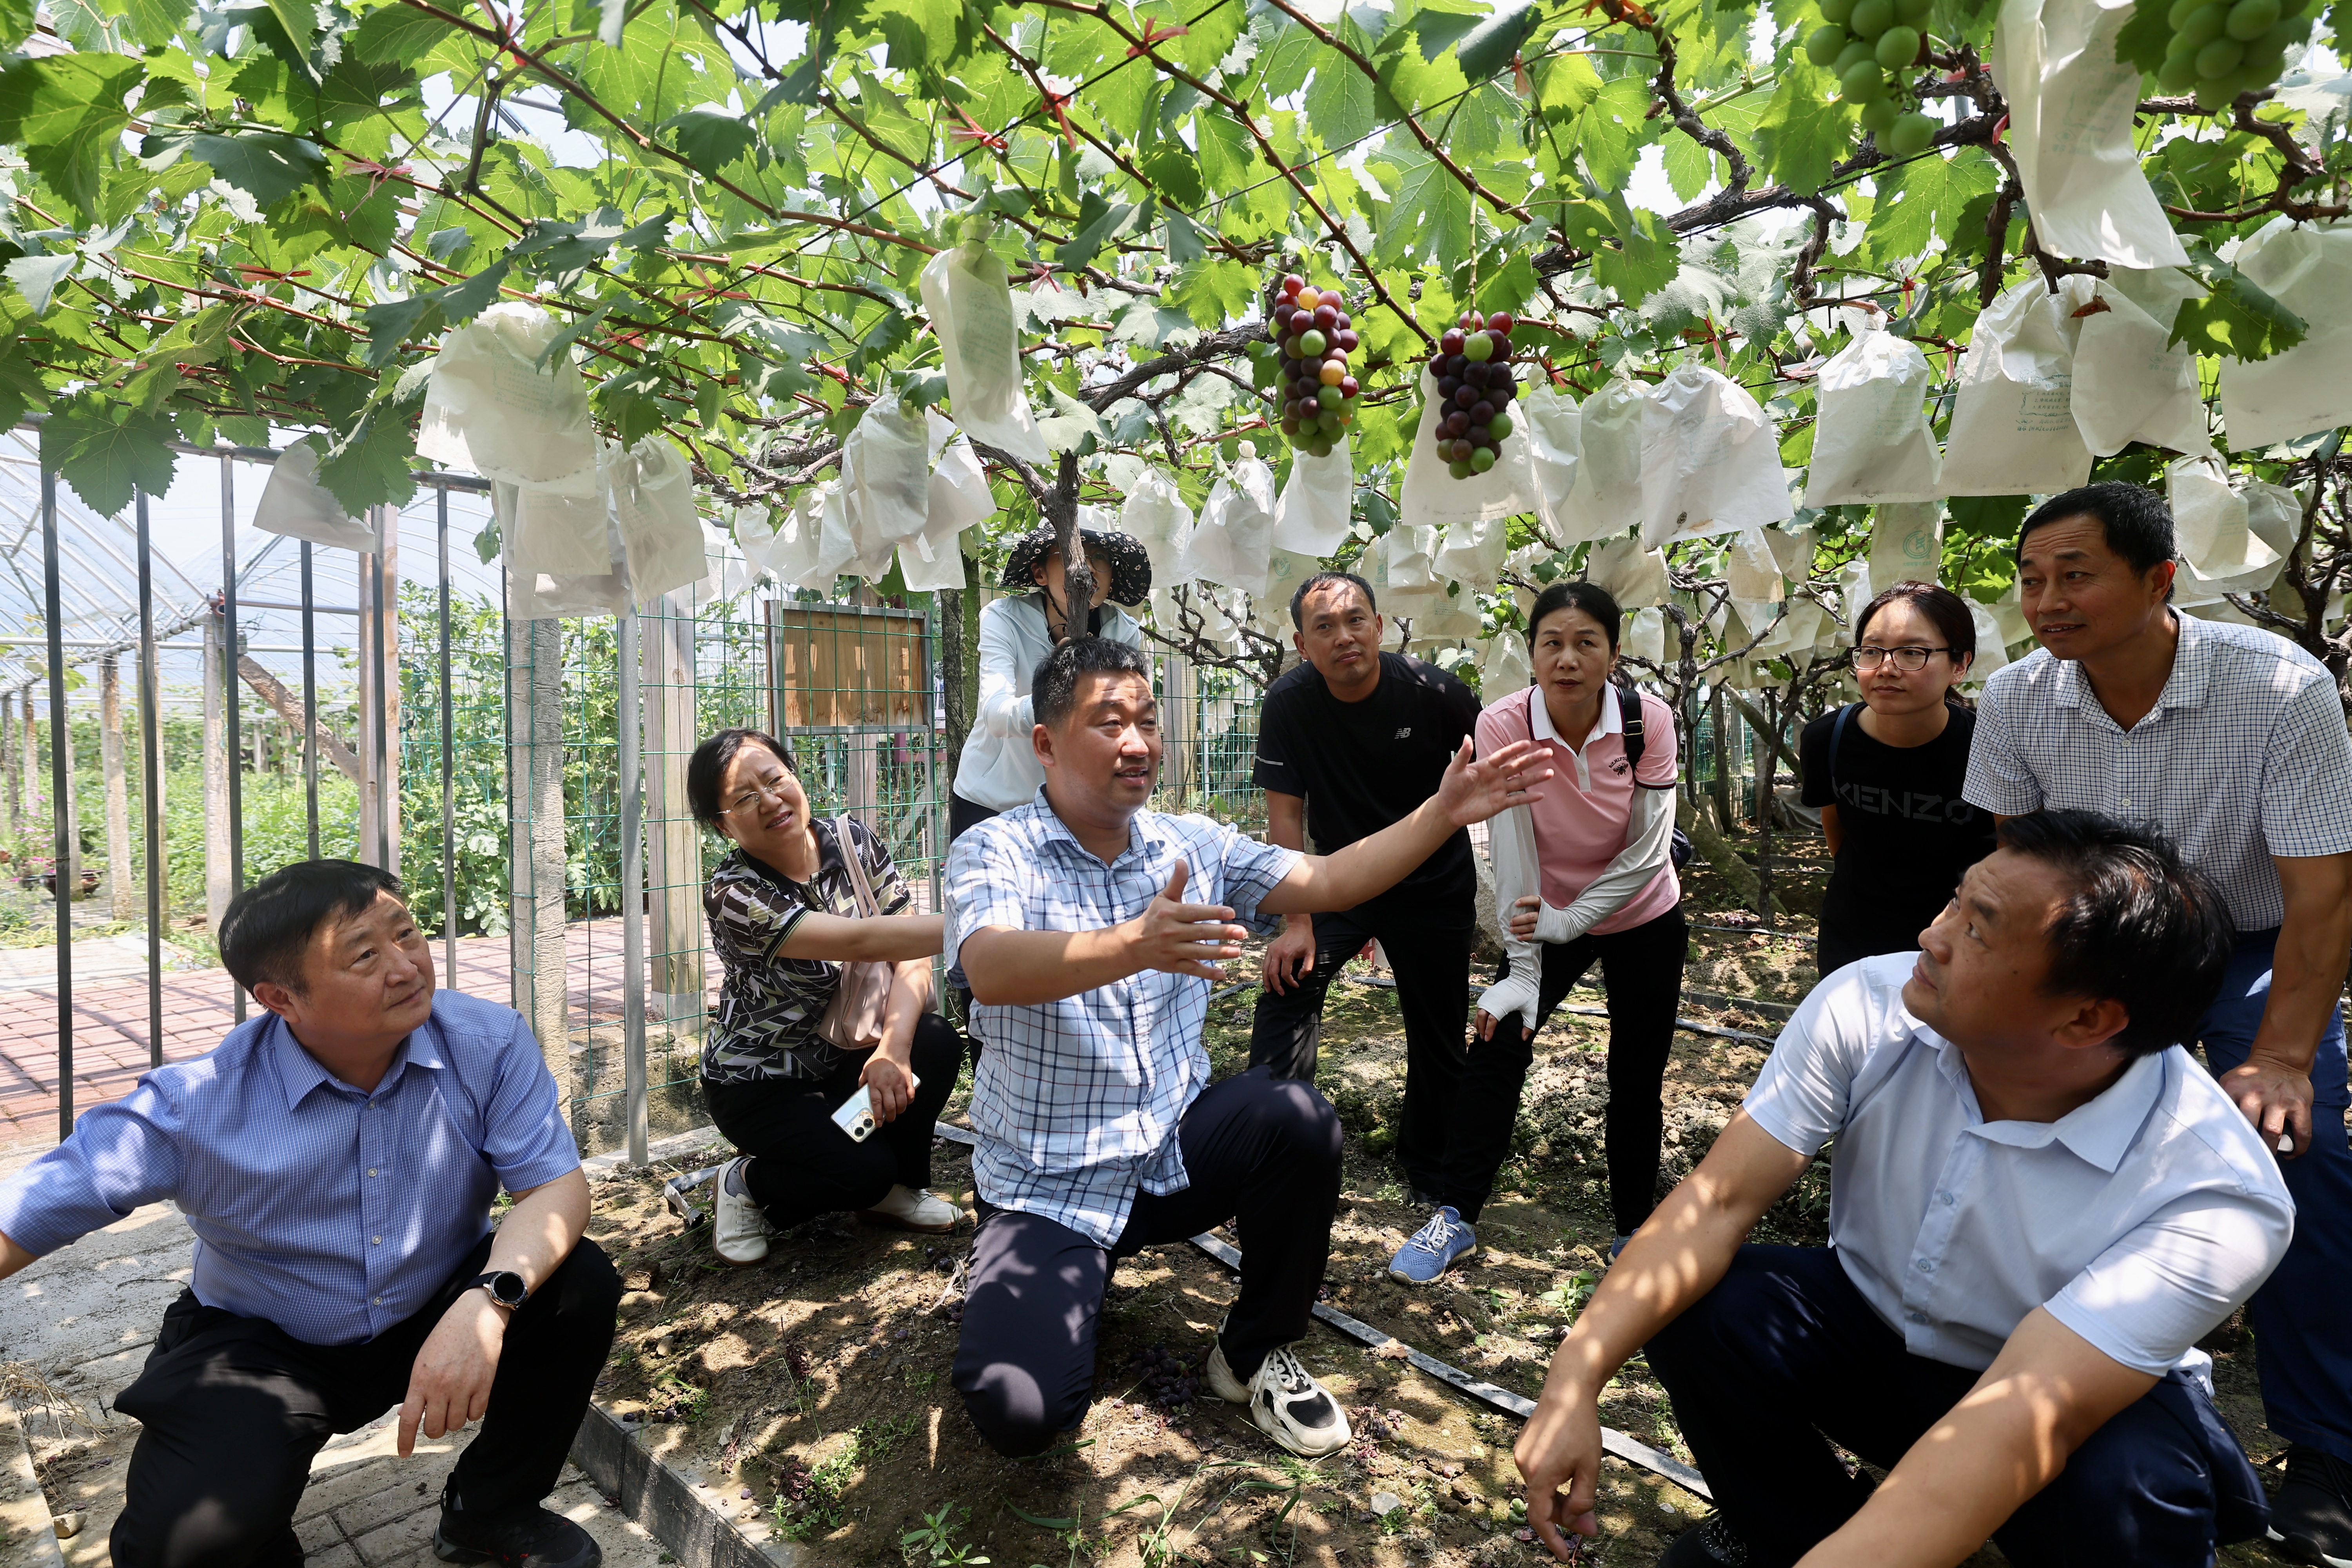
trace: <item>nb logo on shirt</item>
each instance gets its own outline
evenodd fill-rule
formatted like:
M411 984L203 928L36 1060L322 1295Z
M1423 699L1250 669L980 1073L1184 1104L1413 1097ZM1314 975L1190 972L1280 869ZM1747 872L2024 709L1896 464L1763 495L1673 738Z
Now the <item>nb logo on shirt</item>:
M1392 738L1401 741L1410 738L1412 729L1409 726L1398 729Z

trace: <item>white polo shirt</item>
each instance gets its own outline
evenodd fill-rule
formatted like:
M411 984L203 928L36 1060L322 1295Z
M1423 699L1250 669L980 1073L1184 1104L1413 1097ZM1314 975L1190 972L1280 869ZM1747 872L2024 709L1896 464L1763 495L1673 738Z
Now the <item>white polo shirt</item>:
M2179 1047L2139 1058L2103 1094L2053 1123L1984 1121L1958 1049L1909 1013L1900 994L1918 955L1906 952L1865 960L1839 970L1812 992L1783 1031L1745 1103L1749 1115L1776 1140L1806 1155L1834 1141L1831 1237L1845 1273L1914 1354L1977 1371L1990 1365L2020 1321L2039 1305L2116 1362L2153 1375L2181 1367L2210 1382L2210 1360L2194 1343L2250 1297L2281 1259L2292 1237L2294 1207L2273 1158L2214 1080Z

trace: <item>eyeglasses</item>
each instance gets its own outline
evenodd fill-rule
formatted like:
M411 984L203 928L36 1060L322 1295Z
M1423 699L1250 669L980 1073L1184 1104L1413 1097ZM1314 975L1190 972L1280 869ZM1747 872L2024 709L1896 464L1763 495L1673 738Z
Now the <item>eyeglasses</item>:
M737 812L754 811L763 805L784 805L789 799L787 781L779 780L772 786L756 786L738 795L726 809Z
M1853 667L1858 671L1868 671L1875 668L1884 661L1891 658L1898 671L1916 674L1925 668L1932 654L1951 652L1948 647L1906 647L1888 648L1864 645L1853 650L1851 658Z

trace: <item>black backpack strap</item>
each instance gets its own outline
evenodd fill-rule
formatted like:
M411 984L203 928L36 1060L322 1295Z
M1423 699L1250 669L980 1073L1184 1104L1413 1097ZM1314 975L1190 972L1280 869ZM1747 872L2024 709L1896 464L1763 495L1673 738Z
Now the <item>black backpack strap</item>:
M1834 799L1836 792L1836 764L1839 749L1848 721L1864 704L1852 702L1841 708L1833 722L1827 755L1830 792Z
M1621 708L1621 727L1625 756L1636 784L1642 787L1674 787L1642 784L1638 772L1644 751L1645 722L1641 693L1630 681L1615 682Z

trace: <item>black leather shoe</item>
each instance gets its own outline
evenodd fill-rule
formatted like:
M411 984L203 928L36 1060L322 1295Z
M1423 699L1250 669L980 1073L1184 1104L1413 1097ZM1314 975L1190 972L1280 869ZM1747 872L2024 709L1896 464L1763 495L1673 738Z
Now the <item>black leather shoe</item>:
M542 1507L486 1519L444 1507L435 1535L434 1549L436 1558L450 1563L497 1563L503 1568L599 1568L602 1549L581 1526Z
M1720 1511L1707 1515L1699 1524L1677 1537L1658 1560L1658 1568L1740 1568L1749 1561L1747 1544L1727 1526Z
M2314 1568L2352 1568L2352 1465L2323 1451L2300 1444L2289 1447L2284 1481L2273 1500L2267 1536L2274 1555Z

